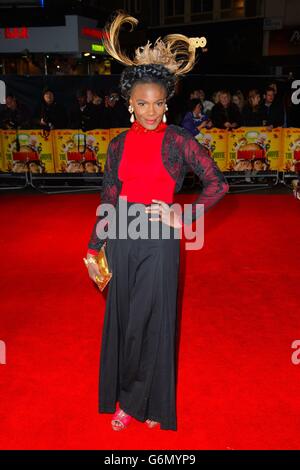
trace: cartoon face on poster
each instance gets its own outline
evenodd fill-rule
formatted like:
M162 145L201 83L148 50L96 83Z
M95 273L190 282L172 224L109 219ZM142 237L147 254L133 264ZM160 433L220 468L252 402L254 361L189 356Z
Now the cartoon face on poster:
M227 131L220 129L203 129L196 135L195 139L204 146L209 152L211 156L217 164L221 171L225 171L227 166Z
M86 133L82 132L76 133L70 130L58 130L54 132L55 163L57 172L78 173L97 173L102 172L104 167L101 160L106 153L109 137L109 130L98 130L90 131Z
M228 167L229 171L262 171L279 169L281 150L281 129L274 129L270 132L265 128L240 128L233 131L228 134Z
M50 134L45 134L41 131L37 130L31 130L19 131L17 134L15 131L5 130L2 135L3 149L5 161L5 170L9 172L18 173L22 172L43 173L50 173L54 172L53 158L52 153L52 139Z
M296 128L287 128L283 130L283 172L300 172L300 129Z
M109 130L95 130L86 132L87 138L87 148L96 154L97 161L101 172L103 172L105 164L107 152L108 147L110 139L110 134ZM86 163L86 171L92 170L91 164Z
M267 130L267 128L261 128L260 131L262 134L266 134L268 139L267 142L267 158L270 164L270 170L282 170L283 161L282 150L282 128L275 128L270 131Z

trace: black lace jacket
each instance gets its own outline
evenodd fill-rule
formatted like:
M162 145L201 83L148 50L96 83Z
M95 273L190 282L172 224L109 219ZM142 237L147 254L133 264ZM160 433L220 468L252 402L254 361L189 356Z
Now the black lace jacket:
M218 202L226 193L229 188L224 176L214 161L210 156L206 148L200 144L189 132L182 128L174 125L169 125L166 129L162 144L162 159L165 167L171 176L176 181L175 190L175 194L181 189L186 172L192 170L201 180L203 187L201 192L193 204L192 213L192 220L197 219L199 213L195 204L204 204L204 210L205 212ZM126 135L128 131L124 131L111 140L108 149L107 157L105 166L101 191L101 203L116 205L121 190L122 184L118 177L118 168L122 157ZM105 216L97 216L95 224L87 247L91 250L99 251L104 243L106 239L98 238L96 229L98 224Z

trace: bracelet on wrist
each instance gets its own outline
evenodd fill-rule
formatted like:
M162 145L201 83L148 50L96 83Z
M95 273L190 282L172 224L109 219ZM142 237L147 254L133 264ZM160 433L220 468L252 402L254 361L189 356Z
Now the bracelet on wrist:
M96 264L97 266L97 262L96 257L92 256L88 257L90 258L83 258L84 264L85 262L85 264L87 268L89 264Z

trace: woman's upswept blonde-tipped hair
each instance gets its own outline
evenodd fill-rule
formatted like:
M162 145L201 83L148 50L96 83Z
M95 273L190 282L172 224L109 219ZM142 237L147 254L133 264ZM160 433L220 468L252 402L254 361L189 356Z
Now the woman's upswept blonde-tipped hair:
M103 42L107 51L113 58L127 66L135 66L149 64L159 64L164 66L172 73L177 76L186 74L193 68L196 58L196 47L205 47L206 41L205 37L197 38L190 38L181 34L171 34L156 40L153 47L149 40L146 45L138 47L135 51L135 56L132 60L121 50L119 42L119 34L121 26L127 23L131 25L131 32L138 23L138 20L123 11L119 10L112 22L105 27L105 32Z

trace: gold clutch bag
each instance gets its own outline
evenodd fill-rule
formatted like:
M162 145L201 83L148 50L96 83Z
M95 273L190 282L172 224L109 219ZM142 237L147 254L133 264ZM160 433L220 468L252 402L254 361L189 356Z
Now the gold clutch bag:
M88 260L85 258L83 258L84 262L87 267L89 263L93 263L97 264L101 277L97 276L95 278L97 285L102 292L110 280L112 276L112 272L109 269L109 267L105 251L105 245L103 245L100 250L96 259L96 261L93 257L92 260Z
M98 280L96 276L96 278L97 284L100 290L103 291L110 280L112 276L112 273L110 272L108 263L105 251L105 244L100 250L97 259L98 267L101 275L101 279Z

